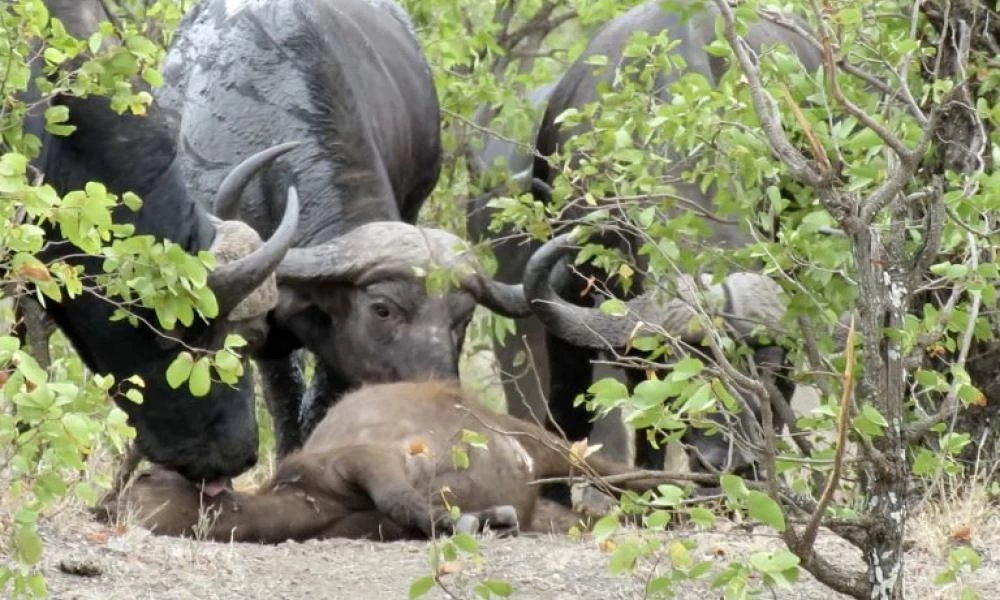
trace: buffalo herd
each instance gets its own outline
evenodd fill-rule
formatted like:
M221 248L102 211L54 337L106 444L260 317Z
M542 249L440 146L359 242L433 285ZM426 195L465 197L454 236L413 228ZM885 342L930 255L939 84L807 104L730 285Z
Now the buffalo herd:
M496 243L498 275L490 277L461 237L416 223L442 169L440 108L431 73L409 18L392 0L202 0L181 21L163 65L164 83L144 118L115 113L106 98L58 96L50 101L68 106L75 132L63 137L46 134L42 112L29 114L25 128L44 142L35 165L60 195L99 180L113 193L135 192L144 200L140 210L115 213L138 233L178 244L188 253L212 249L220 262L208 280L221 308L219 318L166 332L109 319L114 307L89 294L45 307L90 369L123 379L137 373L145 380L144 403L119 402L137 432L137 449L156 466L122 495L156 531L178 535L203 531L211 538L265 542L335 536L392 539L429 536L436 531L530 527L540 495L529 481L581 472L607 476L631 470L627 463L571 450L569 443L591 435L592 415L574 402L595 381L593 362L601 351L625 352L643 321L685 338L696 279L679 282L677 298L665 301L641 290L628 297L626 317L612 317L595 308L585 275L567 268L567 258L579 240L566 231L542 245ZM513 145L488 141L481 157L485 164L502 155L537 202L550 202L557 168L545 160L585 127L561 128L559 114L600 100L599 90L617 76L614 69L596 69L588 57L603 53L616 65L631 34L667 32L689 68L715 83L728 65L704 49L714 39L715 9L683 16L651 0L606 23L557 82L533 93L532 101L544 111L528 155ZM467 328L477 304L516 321L519 334L527 335L541 386L524 403L552 416L536 426L507 392L512 416L488 412L457 389L458 362ZM184 345L213 350L233 331L247 338L274 424L279 465L271 480L253 496L229 490L229 481L256 463L258 442L251 369L234 385L214 384L206 398L167 386L166 369ZM738 272L707 288L721 316L749 341L754 325L780 323L785 307L779 286L760 273ZM728 438L691 429L684 440L693 448L691 468L753 472L753 459L733 451ZM765 20L748 25L744 38L751 48L784 43L809 70L821 64L817 49L797 31ZM51 16L84 39L107 17L101 0L45 0ZM100 273L100 261L76 256L71 244L54 228L43 260L67 259L90 273ZM473 239L491 238L488 207L475 201L468 206L468 228ZM664 455L638 435L635 462L642 467L662 469ZM422 274L439 267L454 270L453 287L430 292ZM781 372L787 359L781 346L753 347L759 361ZM740 228L720 224L710 242L729 247L748 242ZM468 446L468 468L456 468L452 452L476 431L489 450ZM713 211L713 190L679 183L678 193ZM514 353L500 344L496 350L503 370L513 369ZM313 379L306 384L304 351L316 358ZM677 72L659 74L662 102ZM789 398L795 385L780 375L777 386ZM625 369L624 378L635 385L645 372ZM215 520L204 529L198 516L207 509ZM449 505L461 506L465 516L453 519ZM32 66L34 78L42 76L40 57ZM629 487L644 490L653 483L638 480Z

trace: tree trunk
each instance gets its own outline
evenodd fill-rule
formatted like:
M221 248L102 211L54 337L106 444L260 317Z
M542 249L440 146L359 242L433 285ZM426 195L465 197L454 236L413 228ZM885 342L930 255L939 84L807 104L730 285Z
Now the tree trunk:
M871 598L881 600L902 600L904 587L902 574L903 556L902 546L906 516L906 493L908 478L908 466L904 452L902 428L902 411L906 385L901 350L897 342L883 338L883 328L902 328L903 316L909 310L910 294L903 283L909 274L899 266L905 256L886 256L883 252L883 243L875 229L866 227L854 232L854 252L859 274L859 297L860 331L863 339L864 359L864 374L858 387L859 405L868 404L876 408L888 423L882 435L872 438L872 450L865 450L867 467L861 471L862 488L868 500L867 514L870 524L864 557L867 567Z

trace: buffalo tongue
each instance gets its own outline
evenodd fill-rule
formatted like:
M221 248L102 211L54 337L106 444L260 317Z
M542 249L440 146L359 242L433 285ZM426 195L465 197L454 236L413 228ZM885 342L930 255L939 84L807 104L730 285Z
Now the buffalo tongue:
M220 494L228 488L228 478L219 478L211 481L203 481L200 487L202 492L209 497L214 497Z

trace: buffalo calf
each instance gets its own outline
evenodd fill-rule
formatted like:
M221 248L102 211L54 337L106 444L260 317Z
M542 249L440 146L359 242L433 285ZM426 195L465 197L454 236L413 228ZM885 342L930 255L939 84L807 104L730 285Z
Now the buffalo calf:
M369 385L347 395L329 410L300 450L282 461L274 476L255 494L226 491L209 498L176 474L163 470L142 474L116 503L105 507L110 515L131 505L141 524L165 535L199 535L211 539L266 543L333 537L391 540L433 537L435 531L477 530L486 521L497 530L546 521L535 517L539 488L527 484L534 479L572 475L583 469L564 441L536 425L505 414L494 413L463 393L454 380ZM629 472L630 466L589 455L586 466L604 476ZM450 517L449 506L458 506L465 515L457 521ZM629 484L633 489L648 489L655 481Z

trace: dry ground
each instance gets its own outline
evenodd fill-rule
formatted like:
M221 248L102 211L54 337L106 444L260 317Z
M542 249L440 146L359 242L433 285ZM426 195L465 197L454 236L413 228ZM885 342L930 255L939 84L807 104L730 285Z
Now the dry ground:
M61 518L44 530L46 549L43 564L53 598L64 600L108 600L313 599L385 599L406 598L410 582L428 573L428 543L379 543L344 541L287 543L272 547L247 544L223 544L154 536L142 528L127 528L122 534L113 533L79 513L77 518ZM459 598L473 598L472 587L484 577L507 580L514 586L514 598L543 598L547 600L643 598L643 580L651 570L645 563L634 576L610 576L607 557L588 536L575 541L566 536L542 535L503 539L488 537L482 540L482 565L467 563L463 572L444 576L444 581ZM696 557L712 560L720 569L731 560L759 550L781 547L776 537L733 529L724 533L669 532L665 538L687 537L697 541ZM930 538L917 541L906 560L907 598L957 598L957 586L937 586L930 583L945 561L922 547ZM977 532L972 539L984 558L981 569L966 579L988 599L1000 588L1000 556L994 555L1000 536L985 541ZM792 589L764 593L763 598L810 600L842 598L806 576ZM838 564L860 565L860 553L830 535L820 537L819 547ZM678 598L720 598L704 584L680 588ZM443 592L435 589L428 598L447 598ZM1000 529L995 516L989 518L991 529ZM83 575L64 571L84 571Z

